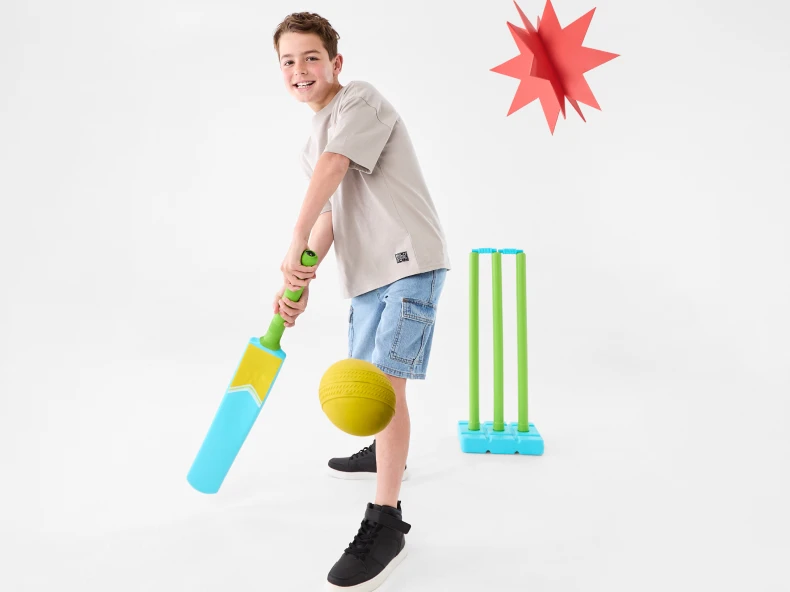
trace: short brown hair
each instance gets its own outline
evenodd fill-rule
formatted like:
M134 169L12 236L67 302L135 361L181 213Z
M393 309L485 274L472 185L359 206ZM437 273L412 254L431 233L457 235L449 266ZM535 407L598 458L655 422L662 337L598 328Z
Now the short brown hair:
M321 39L322 43L328 54L330 60L335 58L338 53L338 41L340 37L328 20L315 13L305 12L299 12L288 15L278 26L275 31L273 40L275 49L279 56L279 40L283 33L290 32L295 32L307 34L311 33L315 34Z

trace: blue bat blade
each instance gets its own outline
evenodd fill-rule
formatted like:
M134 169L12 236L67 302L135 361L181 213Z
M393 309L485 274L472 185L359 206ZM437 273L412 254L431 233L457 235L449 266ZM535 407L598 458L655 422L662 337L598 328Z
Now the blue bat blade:
M286 356L282 350L273 351L261 345L258 338L252 338L249 343L239 364L233 379L228 387L186 479L194 489L202 493L213 494L218 492L258 416L277 378Z

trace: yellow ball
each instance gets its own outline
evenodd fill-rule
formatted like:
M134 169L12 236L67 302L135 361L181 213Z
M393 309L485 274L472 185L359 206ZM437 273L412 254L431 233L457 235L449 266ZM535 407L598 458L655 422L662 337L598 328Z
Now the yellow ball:
M376 366L366 361L350 358L337 362L328 368L321 379L319 387L319 398L323 412L335 426L347 433L357 436L369 436L377 434L388 425L395 413L396 399L393 387L386 375Z

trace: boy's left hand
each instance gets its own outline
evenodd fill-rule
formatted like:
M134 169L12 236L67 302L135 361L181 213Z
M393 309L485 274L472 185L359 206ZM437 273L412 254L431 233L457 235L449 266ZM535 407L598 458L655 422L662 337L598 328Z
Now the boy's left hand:
M301 265L301 258L302 254L308 247L307 240L302 240L294 239L291 244L284 260L281 265L285 284L289 290L295 291L308 285L309 282L316 277L314 268Z
M309 284L304 289L298 301L295 302L283 296L287 286L282 286L275 296L273 303L273 310L274 314L280 314L283 319L285 327L294 327L297 317L305 311L309 297Z

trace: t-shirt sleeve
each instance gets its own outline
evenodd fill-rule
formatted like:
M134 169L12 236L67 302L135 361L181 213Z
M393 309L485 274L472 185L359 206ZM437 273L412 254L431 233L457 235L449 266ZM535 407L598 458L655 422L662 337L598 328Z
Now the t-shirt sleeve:
M360 96L349 97L339 109L336 124L330 134L324 151L341 154L349 158L351 162L350 166L363 172L369 174L373 171L392 132L392 128L379 119L376 109Z

